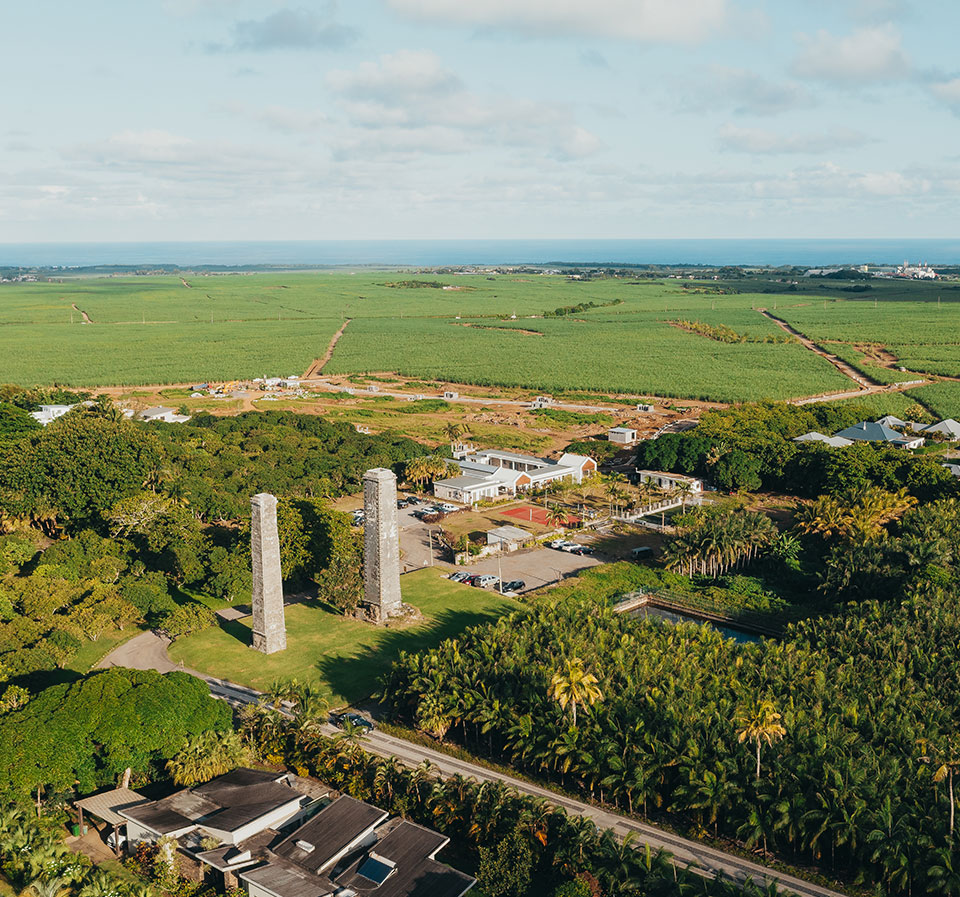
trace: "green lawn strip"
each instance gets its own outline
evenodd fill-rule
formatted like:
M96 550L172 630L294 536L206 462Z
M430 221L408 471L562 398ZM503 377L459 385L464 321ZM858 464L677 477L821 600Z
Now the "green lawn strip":
M121 631L116 629L103 634L95 641L85 641L77 652L64 668L83 674L87 673L101 660L116 647L140 634L142 630L133 627L129 627Z
M384 628L342 617L315 601L286 607L287 651L265 657L250 650L250 618L232 622L220 622L220 626L179 640L169 650L172 659L194 669L263 691L275 681L292 678L314 684L330 706L358 702L375 692L379 678L401 650L416 652L428 649L457 634L469 626L487 622L521 607L517 602L480 589L459 585L446 580L438 570L425 569L403 576L401 582L405 602L419 608L426 618L424 623L406 628Z

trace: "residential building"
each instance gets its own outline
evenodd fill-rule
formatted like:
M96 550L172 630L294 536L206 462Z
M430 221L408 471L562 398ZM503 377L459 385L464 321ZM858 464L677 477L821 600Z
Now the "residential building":
M147 422L160 421L171 423L183 423L189 420L191 416L178 414L175 409L163 406L157 406L145 410L138 415L140 419Z
M386 812L348 796L343 795L274 847L263 851L261 864L240 871L238 876L251 897L344 897L349 895L374 894L378 897L461 897L476 883L474 879L436 860L436 855L450 840L444 836L406 820L389 820Z
M619 426L608 429L608 441L627 446L633 445L637 441L638 435L636 430L628 427L621 427Z
M703 490L703 481L697 478L674 473L646 470L637 470L638 478L640 483L648 483L664 491L672 491L682 484L689 485L691 494L700 494Z
M853 444L852 440L838 436L828 436L816 431L812 431L795 438L793 441L798 442L808 442L815 441L824 443L835 448L844 447Z
M947 419L934 424L924 427L922 432L929 434L936 433L941 435L952 441L960 440L960 423L953 419Z
M435 481L433 491L437 498L473 505L482 500L493 500L544 486L559 480L569 479L578 484L597 470L596 461L590 457L566 453L556 461L493 449L475 451L453 461L460 469L460 476Z
M924 444L924 438L906 436L879 422L863 421L857 424L837 432L835 436L854 441L883 442L898 447L910 449L918 448Z
M165 835L187 839L185 844L198 844L203 837L212 837L220 841L221 845L234 846L268 829L275 829L294 819L313 803L314 799L293 787L287 774L244 768L240 768L203 784L179 791L160 800L146 802L119 810L118 814L127 820L127 837L130 844L142 841L153 842Z
M30 412L31 416L44 426L61 417L77 406L75 404L69 405L54 404L52 405L41 405L39 411Z

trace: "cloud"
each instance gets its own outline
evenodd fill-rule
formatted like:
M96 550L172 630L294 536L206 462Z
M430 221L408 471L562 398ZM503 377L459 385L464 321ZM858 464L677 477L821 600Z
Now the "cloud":
M412 99L425 96L443 94L462 89L462 83L456 75L445 67L437 55L428 51L401 50L395 53L383 55L378 62L363 62L354 70L334 70L327 75L327 82L334 91L348 97L379 100L389 102L402 98Z
M734 113L740 115L772 116L781 113L814 106L817 102L807 88L794 82L773 81L747 69L715 65L705 70L694 82L689 79L681 80L677 86L681 96L679 103L681 111L701 113L715 109L719 106L731 108Z
M960 116L960 77L955 77L950 79L937 81L930 83L928 88L931 94L937 99L949 107Z
M305 9L282 8L264 18L239 21L232 27L232 40L228 43L211 43L206 46L207 52L292 50L335 49L343 47L355 41L358 35L357 31L336 21L337 4L332 0L323 5L320 13Z
M646 42L689 43L699 42L724 30L734 14L729 0L593 0L589 3L581 0L431 0L387 0L389 6L399 13L418 19L470 26L502 28L535 36L574 36L593 35Z
M895 80L908 74L910 66L901 46L901 35L897 28L889 24L863 27L841 37L822 29L813 36L800 34L801 49L792 66L792 72L801 77L841 84L862 84Z
M595 49L581 51L579 58L581 64L590 67L609 69L610 67L608 60L602 53Z
M330 71L326 82L337 96L353 132L345 135L336 151L341 158L348 154L385 155L466 153L481 147L536 148L562 160L581 159L600 150L602 141L575 121L571 108L563 104L527 100L513 96L481 95L471 90L431 52L401 50L349 70Z
M843 129L824 133L784 135L763 129L741 128L728 124L721 128L718 135L722 150L768 155L789 154L817 154L862 146L870 140L860 132Z

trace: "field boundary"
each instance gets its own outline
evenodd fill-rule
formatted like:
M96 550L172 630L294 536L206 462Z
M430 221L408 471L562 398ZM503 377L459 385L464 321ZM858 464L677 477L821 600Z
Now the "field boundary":
M335 348L337 343L344 333L352 319L348 317L331 339L326 351L323 357L314 361L308 368L304 374L302 379L310 379L319 375L332 357Z

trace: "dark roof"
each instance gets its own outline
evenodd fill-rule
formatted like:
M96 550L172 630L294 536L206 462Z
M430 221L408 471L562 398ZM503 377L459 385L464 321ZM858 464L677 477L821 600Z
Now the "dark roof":
M141 824L159 834L165 834L195 825L194 821L161 802L153 802L122 810L121 815L128 819Z
M384 820L389 815L385 811L344 795L325 808L273 849L275 853L307 871L315 873L325 867L352 844L358 837ZM312 850L304 850L299 844L312 845ZM284 892L282 897L295 897Z
M378 897L460 897L475 883L474 879L432 859L433 855L448 842L446 837L416 824L403 820L335 879L339 886L349 888L361 894L370 892ZM392 865L392 871L380 883L363 875L361 871L380 872Z
M240 875L241 879L255 884L280 897L328 897L334 893L337 887L327 877L304 871L291 863L280 861L273 861L268 864L252 870L244 870Z
M160 800L125 810L122 815L161 834L197 824L227 832L233 832L292 801L302 799L302 795L288 785L277 780L283 777L277 773L241 768L193 788L183 790Z

